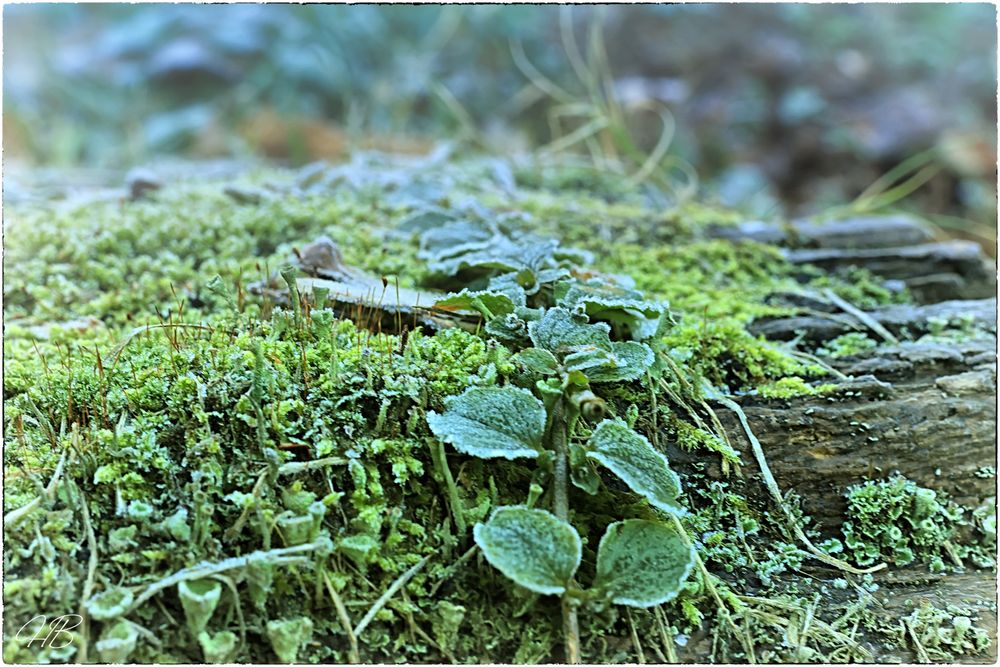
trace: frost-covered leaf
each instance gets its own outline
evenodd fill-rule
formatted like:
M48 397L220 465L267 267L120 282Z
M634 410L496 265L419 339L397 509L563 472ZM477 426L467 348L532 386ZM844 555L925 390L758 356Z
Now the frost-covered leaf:
M582 347L610 350L611 344L608 325L601 323L589 324L585 317L573 315L566 309L556 307L548 309L539 321L529 323L529 334L536 347L546 349L558 355L571 353Z
M546 418L545 409L541 402L526 390L512 387L479 387L469 389L459 396L448 399L444 413L429 412L427 422L432 432L440 439L451 444L461 452L482 458L503 458L512 459L521 457L534 458L539 454Z
M539 286L551 283L554 283L570 276L571 275L569 270L565 268L555 268L537 271L536 279Z
M398 226L398 229L403 232L416 233L423 233L430 229L441 227L456 220L456 213L435 207L417 209L401 221Z
M463 230L458 228L456 224L431 232L437 232L426 247L422 238L421 258L427 259L430 270L452 276L465 269L492 269L516 273L526 270L534 272L555 264L553 253L558 244L553 240L527 236L516 240L498 233L486 238L481 231L477 235L472 228L468 228L469 238L464 241L459 238Z
M662 523L635 519L610 524L599 544L597 559L597 573L593 587L605 591L614 603L635 607L650 607L672 600L681 589L693 566L693 553L676 532Z
M519 585L541 594L562 594L580 563L582 555L582 543L577 531L569 524L544 510L514 506L497 508L485 524L477 524L474 529L475 541L491 564Z
M591 319L607 321L624 326L634 340L642 341L653 337L662 326L664 322L669 321L669 310L666 301L648 301L641 292L619 286L600 279L593 279L571 283L563 283L557 291L557 301L560 306L587 314Z
M488 290L495 292L499 292L505 294L518 306L522 307L526 305L526 293L524 288L516 279L517 274L512 272L491 278L488 284Z
M558 361L549 351L538 348L530 347L519 352L515 357L517 361L530 371L544 375L549 375L557 372L558 368Z
M615 363L615 359L611 351L606 349L595 347L585 347L569 354L564 359L564 365L568 371L584 371L591 368Z
M571 248L559 247L554 250L553 255L557 260L578 266L588 266L594 263L594 254L586 250Z
M468 220L460 220L426 230L421 236L419 255L422 259L436 260L446 257L452 257L460 253L487 248L497 232L486 224Z
M569 269L558 268L534 270L530 268L525 268L519 271L506 273L491 279L488 286L492 290L503 291L509 294L516 291L522 298L520 305L524 305L524 296L536 294L543 285L553 283L570 275Z
M492 319L487 322L484 329L487 334L505 342L517 344L521 346L530 344L528 333L528 322L522 319L515 314L509 314L505 316Z
M595 383L631 381L642 377L653 364L655 359L653 351L645 344L632 341L614 342L606 363L586 368L584 372L590 381Z
M653 506L678 516L683 515L685 511L678 501L681 490L679 478L669 467L667 459L663 454L654 449L647 439L634 431L621 419L603 420L595 429L588 443L589 450L587 456L599 462L621 479L634 491L646 497Z
M475 311L487 318L501 317L513 313L516 305L507 294L495 291L472 291L464 289L460 292L448 296L435 302L434 307L436 309L451 311Z

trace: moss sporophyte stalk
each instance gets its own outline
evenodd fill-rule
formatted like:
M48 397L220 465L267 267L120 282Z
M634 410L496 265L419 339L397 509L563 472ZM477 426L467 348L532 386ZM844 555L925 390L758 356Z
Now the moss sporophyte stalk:
M990 548L964 550L964 528L995 537L995 517L986 506L961 515L941 497L897 481L849 490L848 530L839 546L853 564L838 562L836 543L814 532L770 477L771 502L751 498L740 485L757 484L708 403L739 393L772 400L822 394L826 389L807 380L825 369L747 332L748 320L780 311L764 299L800 279L772 248L695 239L694 220L726 221L707 209L654 215L634 190L615 203L522 188L501 197L482 165L400 173L355 165L340 181L312 173L254 203L228 200L211 187L166 188L152 200L122 206L98 203L76 209L19 211L8 234L9 325L5 338L5 602L11 619L77 614L87 619L68 647L34 650L8 632L3 654L8 661L301 662L596 662L675 661L684 642L705 642L698 655L737 659L861 661L872 657L850 629L872 620L871 581L849 575L838 595L857 594L838 621L786 579L810 556L848 574L882 562L984 563ZM321 234L336 242L344 266L373 278L375 299L358 307L314 280L280 265ZM435 296L410 312L388 310L397 286ZM981 646L976 629L957 619L948 640L927 646ZM289 296L286 307L248 290L250 282L267 277ZM829 359L871 344L845 337L829 344ZM645 244L640 233L654 216L653 234L684 240ZM852 286L874 301L886 297L875 288ZM72 239L61 251L49 242L56 232ZM924 611L909 622L923 638ZM411 326L424 316L441 328ZM976 623L972 610L950 615ZM188 234L174 240L182 217ZM572 239L574 251L549 236ZM897 518L879 522L880 507Z

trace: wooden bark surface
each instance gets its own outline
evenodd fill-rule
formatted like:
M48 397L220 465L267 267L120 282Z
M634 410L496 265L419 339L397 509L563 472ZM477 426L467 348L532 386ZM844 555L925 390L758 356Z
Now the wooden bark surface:
M977 243L957 240L934 242L934 236L924 224L910 216L894 215L890 216L862 216L822 222L799 220L784 224L771 222L749 221L733 226L711 228L708 232L709 237L736 240L751 240L784 248L786 257L795 264L810 264L835 273L851 267L865 268L882 277L905 285L918 303L931 303L951 299L980 299L992 296L996 291L996 270Z
M844 492L849 486L899 472L923 486L943 491L966 508L996 502L997 480L982 469L997 462L996 321L996 273L978 246L965 242L935 243L920 225L907 218L868 218L840 224L811 225L805 222L782 226L748 223L718 236L749 239L789 247L785 255L794 262L814 264L834 273L859 265L890 281L903 280L920 305L881 308L868 315L903 341L831 363L847 377L832 396L782 401L745 397L740 403L784 494L793 493L826 536L838 536L846 507ZM943 609L952 604L979 610L979 626L990 632L995 641L986 655L961 658L962 662L990 664L996 662L997 592L995 572L976 570L930 575L924 565L891 569L876 573L877 618L896 627L924 599ZM751 330L770 339L785 341L797 338L814 346L851 331L864 331L879 339L860 319L821 302L805 304L814 314L754 322ZM744 462L740 485L756 507L773 507L748 440L735 413L718 406L719 418ZM966 318L979 329L994 333L962 342L913 342L932 329L935 321ZM877 662L916 662L919 657L912 646L887 654L875 634L862 630L858 636ZM704 661L711 651L711 638L694 638L680 655L685 662ZM803 569L821 581L841 575L831 568L810 560ZM848 593L832 591L823 602L834 608L840 596ZM708 473L722 478L718 463ZM681 463L686 455L672 451Z
M993 341L976 341L956 345L904 343L837 363L842 372L855 374L855 380L843 382L832 396L790 401L744 401L742 406L755 435L760 440L772 471L782 488L801 497L804 509L828 531L837 530L846 507L842 492L849 486L871 478L883 478L897 471L922 485L943 490L963 505L975 506L995 494L996 479L975 474L983 467L994 464L996 457L996 367ZM746 463L745 472L763 489L751 448L735 414L722 408L717 411L730 438Z

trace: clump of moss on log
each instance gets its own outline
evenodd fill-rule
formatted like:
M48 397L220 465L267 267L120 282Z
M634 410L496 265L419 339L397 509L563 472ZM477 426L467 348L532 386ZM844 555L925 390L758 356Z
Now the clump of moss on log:
M5 372L6 494L5 600L10 618L81 613L83 599L123 603L122 614L95 604L88 646L78 634L74 654L40 653L17 641L5 641L6 660L106 659L158 662L221 660L264 662L291 657L304 662L539 662L559 655L558 604L510 585L480 558L454 526L455 497L467 524L481 520L497 505L519 503L530 481L512 464L435 455L423 415L469 387L501 384L515 373L508 349L460 329L394 336L371 332L313 303L286 311L248 293L245 286L283 264L294 249L325 233L340 245L346 263L411 287L429 276L412 239L396 232L400 221L426 205L459 215L480 210L595 251L595 269L633 275L638 287L670 302L676 321L665 337L672 359L691 378L727 390L785 397L822 392L823 367L746 331L752 318L790 311L768 299L802 279L774 250L758 244L703 240L699 229L738 220L733 213L695 204L655 213L641 194L610 182L598 198L579 194L575 180L516 180L534 186L507 192L488 166L476 164L407 179L374 170L346 176L267 174L283 185L258 201L226 197L215 184L168 187L142 203L100 202L74 207L12 208L8 213L6 300ZM646 648L666 657L701 627L713 628L723 656L748 656L720 609L751 609L725 581L732 572L768 584L798 567L805 554L778 534L780 522L709 481L697 460L686 475L693 512L685 521L713 574L691 578L681 595L660 610L588 614L581 629L584 658L593 662L634 661L639 650L629 637L659 637ZM664 407L671 395L638 381L608 394L609 403L655 443L661 429L692 455L718 457L737 467L740 458L721 436ZM574 519L582 529L602 527L623 511L621 496L601 490ZM667 389L693 403L702 398L699 385L676 382ZM877 290L835 281L834 289L861 289L875 300L888 298ZM821 640L830 652L849 645L835 633ZM47 327L91 317L95 326ZM756 640L781 642L770 625ZM183 590L171 577L198 575Z

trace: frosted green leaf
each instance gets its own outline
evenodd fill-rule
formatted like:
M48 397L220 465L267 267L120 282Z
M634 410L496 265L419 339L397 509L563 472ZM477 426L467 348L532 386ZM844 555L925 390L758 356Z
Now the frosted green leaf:
M474 527L474 538L489 562L506 576L525 588L541 594L562 594L580 563L582 555L582 543L577 531L569 524L547 511L516 506L497 508L485 524L479 523Z
M555 373L558 369L558 361L551 353L546 350L531 347L521 351L514 357L517 361L530 371L544 375L549 375Z
M455 221L455 214L440 208L432 208L428 207L415 211L409 215L399 223L398 228L401 231L413 233L422 233L430 229L441 227L448 223Z
M642 377L653 364L655 359L652 349L643 343L629 341L612 343L612 348L606 363L583 369L590 381L594 383L631 381Z
M656 334L664 317L670 318L667 302L646 300L641 292L623 287L598 279L593 279L588 281L571 284L557 295L559 305L571 310L581 311L592 319L608 321L623 325L627 328L633 339L640 341L649 339Z
M464 288L462 291L439 300L435 302L434 308L449 311L475 311L488 318L503 316L513 313L516 305L507 294L496 291L471 291Z
M450 223L428 229L421 234L419 256L423 259L439 259L453 256L460 253L489 247L490 242L496 232L482 224L466 220L459 220Z
M565 309L556 307L548 309L539 321L529 323L529 334L535 346L560 354L572 353L576 348L585 347L611 350L610 329L605 323L588 324L585 317L575 316Z
M490 335L505 342L514 343L521 347L529 344L527 322L514 314L509 314L503 317L498 317L487 321L484 330Z
M517 306L522 307L526 306L526 293L524 288L517 281L517 273L506 273L492 278L491 278L487 287L489 291L502 293L507 295Z
M585 371L594 367L607 366L616 362L616 360L612 353L608 350L596 347L586 347L565 356L564 363L567 371Z
M546 420L544 405L527 390L511 387L470 388L458 396L447 399L445 413L429 412L427 422L432 432L443 441L451 444L460 452L481 458L535 458L539 453Z
M428 268L435 272L453 275L464 269L495 269L516 273L526 269L535 272L555 262L553 254L558 245L556 241L527 235L516 241L499 233L486 237L483 228L464 222L429 231L422 237L420 257L428 260Z
M593 588L604 590L614 603L634 607L649 607L664 603L676 597L693 567L693 553L677 533L666 525L646 520L632 519L610 524L599 544L597 559L597 572Z
M646 438L629 428L623 420L617 418L613 420L604 420L597 426L588 442L588 457L597 461L614 473L634 491L644 496L653 506L677 516L685 515L685 510L677 500L681 490L679 478L669 467L667 458L653 447Z

